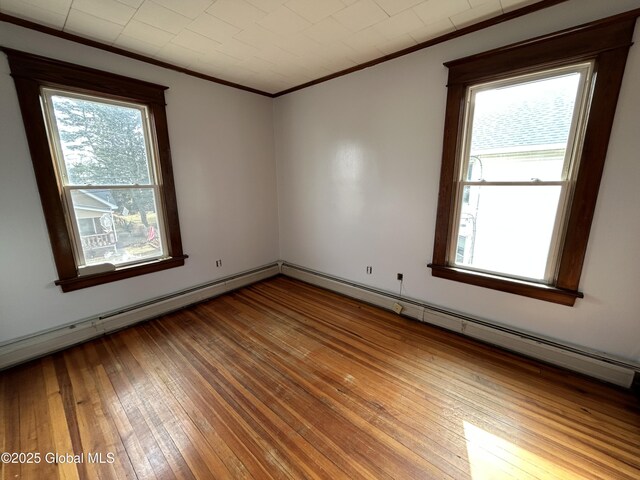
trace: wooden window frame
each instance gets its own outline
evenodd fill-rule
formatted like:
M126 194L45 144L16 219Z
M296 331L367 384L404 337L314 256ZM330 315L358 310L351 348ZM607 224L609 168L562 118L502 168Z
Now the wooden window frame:
M19 102L55 263L59 278L55 284L60 286L63 292L67 292L181 266L188 256L183 253L171 160L164 92L167 87L98 70L2 47L2 51L7 55ZM157 148L159 175L161 183L160 200L165 218L167 258L121 267L112 271L83 275L79 275L74 253L74 241L68 227L60 184L57 177L47 132L46 123L41 104L41 87L47 87L109 99L146 105L149 112L151 132Z
M445 63L449 71L443 146L433 257L430 267L433 276L570 306L584 295L578 289L597 198L617 102L638 12L634 11L468 57ZM592 88L591 102L580 155L577 159L578 170L567 215L564 237L559 249L559 265L555 280L549 284L530 282L493 274L488 274L456 267L449 258L452 226L455 221L455 189L464 123L466 92L470 86L569 65L582 61L593 61L595 77Z

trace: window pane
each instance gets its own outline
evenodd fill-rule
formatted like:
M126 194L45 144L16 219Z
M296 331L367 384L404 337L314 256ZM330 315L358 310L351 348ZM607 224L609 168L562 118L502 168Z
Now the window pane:
M145 140L142 112L140 109L54 94L51 96L64 164L67 174L66 184L75 185L143 185L152 183L149 170L148 151Z
M503 274L539 280L543 280L552 237L561 188L560 186L464 186L463 199L456 251L456 264Z
M528 181L535 179L552 181L563 179L564 163L581 73L572 73L530 82L478 91L473 97L474 106L471 130L470 160L468 166L466 179L472 181Z
M70 191L79 233L78 246L83 251L86 265L109 263L116 265L165 256L160 233L162 226L158 219L154 190L150 188L144 189L80 189ZM88 229L91 224L92 230Z

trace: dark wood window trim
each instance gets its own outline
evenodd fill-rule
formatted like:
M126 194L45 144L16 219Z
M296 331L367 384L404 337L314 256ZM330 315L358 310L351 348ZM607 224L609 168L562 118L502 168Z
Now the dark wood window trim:
M429 266L434 276L571 306L583 295L578 289L592 221L621 83L637 17L640 13L635 11L635 15L623 14L472 56L445 63L449 71L442 159L433 258ZM455 184L461 139L463 134L464 107L467 89L472 85L572 64L588 60L594 61L596 76L572 200L569 210L565 236L560 249L558 274L553 284L545 285L475 272L453 266L448 257L452 226L454 220Z
M184 265L187 255L183 254L171 160L164 94L165 87L134 79L6 48L1 48L8 58L12 76L15 83L36 178L59 279L54 282L67 292ZM119 268L114 271L79 276L73 251L73 240L67 226L61 192L57 180L40 99L41 87L50 87L117 100L145 104L149 109L152 134L155 138L158 151L158 162L162 184L160 197L165 217L168 258Z

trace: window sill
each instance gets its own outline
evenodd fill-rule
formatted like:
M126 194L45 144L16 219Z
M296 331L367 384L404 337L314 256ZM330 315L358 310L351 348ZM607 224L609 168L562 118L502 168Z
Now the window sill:
M515 294L568 306L574 306L576 298L583 298L583 293L578 291L566 290L552 286L519 280L511 279L483 273L470 271L454 267L431 264L426 265L432 269L433 276L501 291Z
M56 280L54 283L60 286L63 292L69 292L98 285L146 274L177 267L183 266L188 255L182 255L169 258L122 268L112 271L81 276L65 279Z

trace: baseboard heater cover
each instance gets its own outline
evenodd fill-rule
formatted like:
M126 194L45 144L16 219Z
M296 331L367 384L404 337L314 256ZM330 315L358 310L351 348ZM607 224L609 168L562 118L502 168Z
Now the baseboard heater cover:
M399 296L389 292L377 289L285 262L281 262L281 273L287 276L393 311L394 304L401 304L402 314L422 322L444 328L506 349L533 358L627 388L632 386L636 372L640 372L640 366L596 352L565 344L476 318L451 311L416 300Z
M163 315L257 282L278 275L280 270L280 264L274 263L226 277L160 297L86 319L0 345L0 370L55 352L131 325Z

